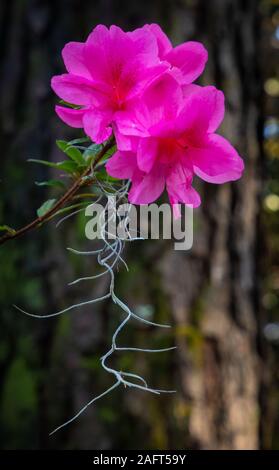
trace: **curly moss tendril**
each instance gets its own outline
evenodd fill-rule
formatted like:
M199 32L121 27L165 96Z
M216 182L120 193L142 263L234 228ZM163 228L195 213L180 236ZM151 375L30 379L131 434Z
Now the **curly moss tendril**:
M97 298L87 300L70 306L62 310L46 315L39 315L30 313L15 305L13 306L21 312L29 316L41 319L50 318L63 314L71 310L85 306L94 304L109 298L125 313L125 317L117 327L112 337L111 347L100 359L103 369L115 378L115 383L102 393L91 400L84 406L71 418L53 430L50 435L54 434L77 419L88 407L121 385L132 388L138 389L155 394L168 393L175 393L175 390L162 390L149 387L146 381L142 376L129 372L124 372L108 366L107 363L108 358L116 351L124 352L125 351L135 352L156 353L170 351L176 348L173 347L158 349L148 349L117 345L117 339L119 334L128 322L132 319L145 324L165 328L170 328L170 326L153 322L139 316L132 311L116 294L114 289L115 283L115 279L114 268L120 261L128 271L128 267L121 255L123 251L126 241L132 242L140 238L134 237L127 231L128 237L125 241L110 234L107 229L108 222L113 218L117 218L116 203L113 207L109 207L110 201L108 197L108 201L101 215L101 227L100 234L103 245L100 249L92 251L80 251L72 248L68 248L69 251L80 256L96 256L98 263L103 269L101 273L96 275L79 278L71 282L69 285L74 285L80 282L93 280L108 274L110 277L110 285L108 293ZM128 187L127 183L115 192L115 188L99 183L103 194L106 196L113 194L117 203L126 198ZM58 226L65 220L76 213L76 211L59 221ZM128 223L128 216L122 222L127 230ZM106 221L105 215L109 208L110 218Z

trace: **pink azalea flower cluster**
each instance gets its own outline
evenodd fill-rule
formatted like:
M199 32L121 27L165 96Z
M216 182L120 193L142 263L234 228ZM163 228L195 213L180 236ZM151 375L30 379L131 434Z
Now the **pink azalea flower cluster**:
M201 43L191 41L174 47L158 25L150 24L131 32L124 32L117 26L106 27L100 24L91 33L85 43L71 42L64 47L62 55L68 73L52 77L52 88L61 99L77 107L56 106L56 112L63 121L72 127L83 128L86 134L96 143L103 143L114 132L117 144L117 151L109 160L106 166L108 174L117 178L130 179L132 183L129 193L129 201L136 204L146 204L155 201L166 188L172 205L180 202L197 207L200 203L200 196L192 186L193 176L197 175L205 181L218 184L239 179L244 169L243 162L237 152L226 139L215 133L224 117L224 94L212 86L199 86L192 83L203 72L207 59L207 52Z

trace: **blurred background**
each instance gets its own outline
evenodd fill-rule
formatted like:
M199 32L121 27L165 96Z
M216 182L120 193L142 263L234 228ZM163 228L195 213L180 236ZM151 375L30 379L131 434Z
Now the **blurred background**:
M147 241L130 244L124 255L131 270L119 269L116 287L118 293L136 312L158 322L172 322L173 329L165 331L133 322L122 335L123 344L150 348L177 345L177 351L151 355L131 353L115 355L113 361L120 369L142 373L154 387L177 389L177 394L156 396L134 390L117 389L90 408L72 425L50 438L48 432L74 414L88 401L111 385L113 380L101 368L99 358L108 349L113 331L122 314L109 300L46 321L29 318L12 308L12 303L38 314L50 313L73 303L99 295L106 290L109 279L104 278L72 287L66 285L76 277L95 274L96 268L94 258L77 257L66 252L67 245L84 251L93 247L84 237L84 216L73 218L56 229L54 221L20 239L8 242L0 249L0 447L6 449L279 449L279 267L278 213L279 209L279 0L59 0L53 1L2 0L0 6L0 109L1 181L0 224L18 227L35 218L37 208L53 194L51 188L38 187L33 183L53 176L53 170L27 162L29 157L56 161L64 157L55 145L55 140L81 137L81 131L68 128L54 114L56 98L50 88L50 77L64 71L60 53L66 41L83 41L97 23L116 24L126 29L133 29L145 23L158 22L169 35L174 44L188 40L202 40L209 52L209 60L200 84L214 84L225 92L227 114L220 133L231 140L245 160L246 170L241 181L221 186L195 183L202 195L202 205L195 213L194 245L190 252L174 251L171 241Z

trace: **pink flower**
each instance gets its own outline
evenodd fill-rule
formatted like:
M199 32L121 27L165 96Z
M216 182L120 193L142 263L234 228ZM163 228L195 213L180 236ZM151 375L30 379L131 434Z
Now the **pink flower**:
M189 41L177 46L174 49L169 39L162 30L158 24L149 24L151 25L146 25L142 28L151 32L156 37L160 60L168 62L171 70L171 74L177 79L179 83L183 85L191 83L199 77L203 71L208 58L208 53L201 43L194 41Z
M154 78L168 70L182 85L191 83L202 73L207 59L207 53L202 44L195 42L188 42L173 48L169 40L158 25L150 24L131 32L126 33L116 26L106 27L102 25L97 26L89 36L85 43L71 42L66 45L61 53L68 73L53 77L51 83L53 89L60 98L69 103L80 107L76 109L62 106L56 106L56 111L58 115L64 122L73 127L84 128L86 134L97 143L105 141L112 133L112 125L115 121L115 112L125 109L127 103L143 92L146 87Z
M65 45L62 53L64 62L68 73L53 77L51 83L53 89L60 98L67 102L80 107L80 109L73 109L61 106L56 106L56 111L60 118L70 126L83 128L88 136L97 143L101 143L111 135L112 131L111 125L114 119L115 112L121 109L125 109L126 102L141 93L150 81L168 68L168 64L161 62L158 55L158 47L156 37L145 28L139 29L131 33L126 33L116 26L107 27L99 24L91 33L85 43L71 42Z
M194 173L207 182L219 184L239 179L244 168L243 161L228 141L215 133L223 119L224 113L224 97L222 92L211 86L202 87L195 85L181 87L171 75L166 74L154 82L143 94L140 100L134 102L132 108L118 114L117 121L118 130L116 135L119 151L109 160L106 166L108 174L118 178L129 178L132 182L129 197L130 202L137 204L146 204L155 201L161 194L166 186L171 204L180 202L197 207L200 203L200 196L192 186Z

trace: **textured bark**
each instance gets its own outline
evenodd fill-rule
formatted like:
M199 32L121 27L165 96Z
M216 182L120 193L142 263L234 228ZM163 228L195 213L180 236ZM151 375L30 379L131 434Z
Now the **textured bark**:
M194 245L192 251L183 257L180 253L168 252L161 265L164 288L169 292L173 315L178 328L195 324L202 336L202 348L201 361L197 364L185 339L178 335L177 340L179 355L179 370L184 398L190 406L189 431L191 440L198 448L231 449L255 449L259 447L260 418L259 413L259 396L262 384L262 359L258 341L261 314L259 303L258 269L260 239L258 203L262 188L261 173L261 145L259 130L261 126L261 79L258 66L258 43L260 35L256 2L220 1L216 0L212 2L198 2L193 20L187 19L198 28L193 34L206 42L209 49L209 64L206 82L215 83L226 93L227 115L222 130L224 135L230 139L244 157L247 166L242 181L218 188L203 187L203 208L195 217L202 220L202 228L194 233ZM173 17L173 25L184 12L177 10ZM198 302L199 306L198 320L194 317ZM184 37L182 25L180 35Z

